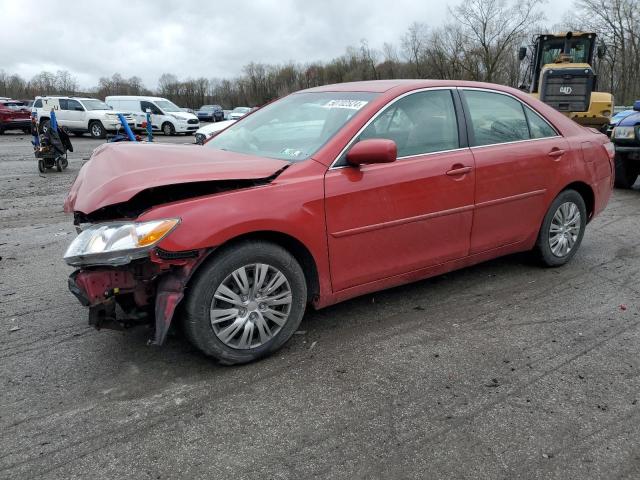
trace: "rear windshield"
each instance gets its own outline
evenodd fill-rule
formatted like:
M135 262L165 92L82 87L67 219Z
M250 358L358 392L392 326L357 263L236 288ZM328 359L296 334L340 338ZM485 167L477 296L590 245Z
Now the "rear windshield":
M239 121L206 143L206 147L291 161L300 161L308 158L330 139L367 104L379 94L369 92L317 92L294 94L268 105Z

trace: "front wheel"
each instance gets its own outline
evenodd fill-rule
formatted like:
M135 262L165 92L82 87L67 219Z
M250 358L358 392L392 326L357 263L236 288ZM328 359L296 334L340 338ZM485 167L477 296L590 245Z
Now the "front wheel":
M304 314L307 300L307 289L303 271L293 256L280 246L264 241L247 241L222 251L198 272L186 300L185 307L184 329L191 342L204 353L227 365L247 363L270 354L280 348L292 335L298 327Z
M617 188L626 189L630 189L636 181L640 172L640 163L637 163L631 160L626 156L618 153L615 157L615 181L614 183Z
M164 134L164 135L169 136L175 135L175 129L173 125L169 122L165 122L162 126L162 130Z
M97 139L101 139L106 137L106 131L104 127L100 121L95 121L90 124L89 129L90 134L92 138Z
M544 218L538 237L535 249L543 265L550 267L557 267L565 264L574 256L580 245L583 237L587 218L586 205L581 195L576 190L565 190L558 195L549 208Z

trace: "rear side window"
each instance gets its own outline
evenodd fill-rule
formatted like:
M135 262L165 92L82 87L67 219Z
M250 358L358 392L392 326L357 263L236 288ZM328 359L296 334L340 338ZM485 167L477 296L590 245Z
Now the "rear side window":
M465 90L463 94L467 104L470 123L472 146L478 146L503 143L530 139L530 135L527 121L522 103L515 99L506 95L483 91Z
M543 118L528 107L525 107L525 112L527 120L528 120L531 137L535 139L540 138L554 137L558 135L554 128L545 120Z
M59 106L60 110L68 110L68 100L66 99L59 99Z
M396 143L398 151L398 157L402 157L455 149L459 147L458 129L453 99L449 90L431 90L412 94L402 98L389 106L361 133L359 140L378 138L390 139Z

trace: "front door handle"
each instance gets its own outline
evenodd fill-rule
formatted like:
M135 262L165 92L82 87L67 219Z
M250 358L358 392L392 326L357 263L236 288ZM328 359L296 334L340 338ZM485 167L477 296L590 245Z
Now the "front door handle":
M451 176L457 176L466 174L472 171L472 167L470 166L454 165L452 169L446 172L446 175Z
M565 151L561 149L553 148L548 154L550 157L558 159L559 158L565 154Z

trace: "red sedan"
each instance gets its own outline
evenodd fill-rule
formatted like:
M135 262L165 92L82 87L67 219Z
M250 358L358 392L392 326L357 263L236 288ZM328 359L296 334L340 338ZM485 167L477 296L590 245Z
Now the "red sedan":
M65 261L78 268L70 277L69 288L89 310L91 325L120 328L146 322L155 326L154 344L162 344L178 306L186 335L201 350L227 364L248 362L279 349L298 328L307 305L320 308L366 293L422 279L515 252L532 251L550 268L568 263L579 248L588 222L604 209L611 193L614 149L606 136L577 124L532 97L507 87L470 82L401 80L338 84L296 92L252 113L207 142L203 147L128 143L107 144L97 149L81 170L66 200L65 210L72 213L81 232L66 251Z

